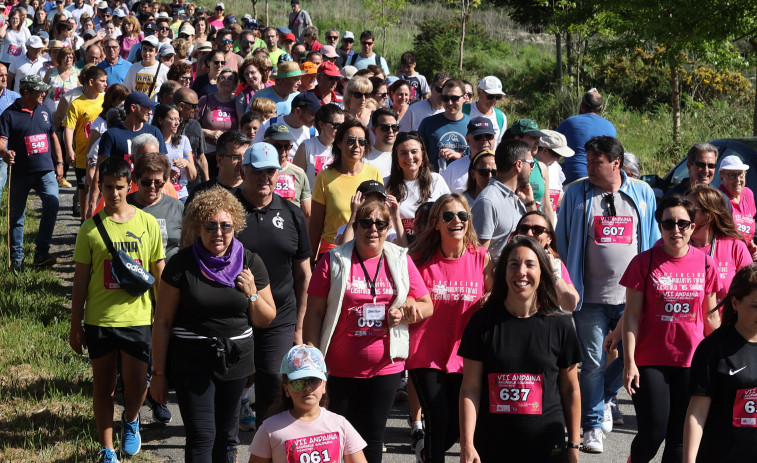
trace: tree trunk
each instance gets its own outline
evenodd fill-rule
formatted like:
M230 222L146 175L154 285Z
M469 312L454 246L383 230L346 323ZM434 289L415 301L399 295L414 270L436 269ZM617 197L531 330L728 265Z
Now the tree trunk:
M386 11L385 13L386 4L384 0L382 0L381 3L381 15L383 26L382 52L382 56L386 56L386 34L387 30L386 21Z
M266 23L266 27L270 26L269 17L269 0L266 0L265 5L265 13Z
M572 59L573 55L572 36L571 32L566 32L566 51L567 69L567 73L569 77L573 77Z
M253 18L257 20L258 19L257 10L257 0L251 0L253 12Z
M558 84L562 91L563 85L562 62L562 48L561 33L559 32L555 34L556 54L556 72L555 77Z
M673 142L677 144L680 140L680 126L681 122L680 105L680 99L679 78L678 74L677 63L673 62L670 69L671 73L672 101L673 129Z
M467 13L466 8L462 7L461 10L461 34L459 50L459 60L458 67L461 72L463 69L463 59L464 45L466 29L466 15Z

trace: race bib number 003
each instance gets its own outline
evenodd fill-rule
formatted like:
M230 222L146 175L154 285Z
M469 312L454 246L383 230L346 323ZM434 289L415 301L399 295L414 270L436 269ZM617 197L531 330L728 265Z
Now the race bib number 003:
M543 374L531 374L517 373L513 374L503 373L490 373L488 377L489 383L489 412L499 414L513 414L536 415L542 414L543 381Z
M285 441L285 446L287 457L287 463L321 463L336 462L340 461L340 454L341 442L339 433L335 432L293 439Z
M633 240L633 218L629 216L595 216L594 221L595 243L600 244L631 244Z
M757 388L750 388L748 389L741 389L737 391L733 409L733 427L757 427Z

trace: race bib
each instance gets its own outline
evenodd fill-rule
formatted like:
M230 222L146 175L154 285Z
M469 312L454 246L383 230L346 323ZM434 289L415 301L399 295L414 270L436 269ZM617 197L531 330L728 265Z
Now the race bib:
M414 218L402 218L401 221L404 229L406 233L410 235L414 235Z
M549 192L549 198L551 205L553 209L554 210L557 206L561 192L561 190L557 189L550 189Z
M609 217L603 216L594 216L595 243L600 244L631 244L633 240L633 218L630 216L613 216Z
M287 463L318 463L339 462L341 443L339 432L332 432L323 434L287 440L284 445L286 450L287 458Z
M755 232L755 222L754 218L747 215L733 214L733 218L737 229L744 237L747 242L751 242L754 236Z
M61 87L56 87L54 88L53 97L53 101L59 102L60 98L70 89L68 89Z
M34 155L49 152L49 146L48 141L47 134L36 134L27 136L24 139L28 156L29 155Z
M385 322L385 312L380 319L378 313L380 309L375 306L384 304L366 304L361 306L350 308L347 313L348 323L348 336L353 337L363 337L367 336L376 337L385 337L387 333Z
M22 52L22 48L16 45L12 44L10 44L8 48L8 53L12 56L20 56Z
M104 273L104 285L105 289L121 289L119 284L113 280L111 271L112 265L112 260L106 259L104 262L103 275ZM141 259L134 259L141 267L142 264Z
M660 298L656 300L656 316L663 322L696 322L699 305L697 301L701 298L705 283L705 271L687 273L686 275L680 274L664 274L654 271L652 275L652 282L657 292L661 294Z
M296 196L295 182L294 175L290 174L279 174L277 182L274 190L277 194L283 198L290 200L294 200Z
M314 164L315 170L315 174L316 176L325 168L332 163L332 155L316 155Z
M737 391L733 409L733 420L732 425L735 427L757 427L757 388L750 388L748 389L741 389Z
M229 111L222 109L214 109L211 114L211 118L213 122L227 123L231 123L231 116Z
M513 374L491 373L488 375L489 385L489 412L499 414L513 414L542 415L543 374L529 374L517 373Z

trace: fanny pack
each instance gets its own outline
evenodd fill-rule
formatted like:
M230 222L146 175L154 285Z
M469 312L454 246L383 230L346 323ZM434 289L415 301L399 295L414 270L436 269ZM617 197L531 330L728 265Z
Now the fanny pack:
M155 279L149 272L124 251L116 251L105 229L99 214L95 214L93 217L94 222L108 250L112 257L111 274L113 280L123 289L133 296L140 296L154 285Z
M208 337L200 335L180 327L173 327L171 331L172 335L180 339L199 340L207 342L210 348L214 351L215 355L214 371L220 375L224 375L228 373L229 368L238 362L243 349L235 342L253 337L253 331L250 326L245 332L240 335L231 337Z

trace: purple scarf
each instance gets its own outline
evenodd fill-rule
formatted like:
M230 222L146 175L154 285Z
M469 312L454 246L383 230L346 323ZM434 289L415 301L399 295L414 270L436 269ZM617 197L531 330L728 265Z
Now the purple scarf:
M226 254L222 256L214 256L206 250L199 237L195 242L192 247L194 258L203 274L210 279L217 282L232 288L236 287L236 277L243 271L244 251L243 245L236 238L232 238L232 241L227 250Z

